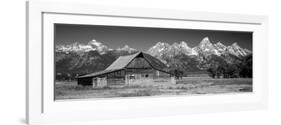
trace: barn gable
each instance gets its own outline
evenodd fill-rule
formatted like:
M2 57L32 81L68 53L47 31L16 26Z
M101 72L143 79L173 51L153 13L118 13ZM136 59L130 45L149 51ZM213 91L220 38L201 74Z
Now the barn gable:
M149 63L147 60L142 57L137 57L133 59L126 67L126 68L130 68L143 69L152 69L153 68Z

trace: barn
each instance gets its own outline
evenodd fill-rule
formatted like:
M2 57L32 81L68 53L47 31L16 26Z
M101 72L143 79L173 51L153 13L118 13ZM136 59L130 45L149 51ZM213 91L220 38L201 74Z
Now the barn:
M150 55L143 52L137 52L137 53L130 55L125 56L121 56L114 61L111 65L104 70L102 71L92 73L77 77L78 85L90 85L94 87L101 87L115 85L129 85L147 83L152 83L156 82L160 80L165 80L170 83L175 84L175 80L174 79L173 74L169 73L165 64L156 58Z

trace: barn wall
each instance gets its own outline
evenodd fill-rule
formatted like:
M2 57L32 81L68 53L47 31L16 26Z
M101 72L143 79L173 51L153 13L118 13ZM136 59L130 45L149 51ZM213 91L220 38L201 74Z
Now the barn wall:
M153 84L154 83L154 79L152 78L146 78L136 79L132 79L131 80L130 75L127 75L125 80L125 84L128 85L142 85Z
M96 85L92 87L100 88L108 86L107 85L107 78L105 77L101 78L96 78L96 83L98 84L94 84Z
M157 70L154 71L154 76L155 78L159 77L163 78L168 77L170 77L170 74Z
M123 78L124 80L125 72L124 70L120 70L118 71L113 72L106 74L104 74L104 77L108 77L106 78L111 79L121 78L122 79Z
M112 86L125 85L125 78L109 78L111 79L107 79L107 82L108 86Z
M125 83L125 71L123 70L118 70L120 71L113 72L106 75L107 79L107 85L111 86L118 85L124 85Z
M164 77L170 77L170 74L157 70L153 69L127 69L126 72L126 74L142 74L143 76L148 75L148 76L153 78Z
M131 79L129 74L128 76L127 74L125 81L125 85L139 85L143 86L148 85L159 85L163 84L161 85L170 84L176 84L176 81L174 77L170 77L160 78L162 77L156 78L150 78L152 77L148 78L136 79Z
M125 84L128 85L136 85L157 84L157 83L162 84L175 84L175 79L172 78L170 74L157 70L153 69L128 69L127 71L126 69Z

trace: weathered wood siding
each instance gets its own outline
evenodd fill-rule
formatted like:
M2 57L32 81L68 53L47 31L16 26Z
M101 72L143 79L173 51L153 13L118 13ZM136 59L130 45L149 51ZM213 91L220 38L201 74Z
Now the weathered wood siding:
M130 68L141 69L152 68L148 62L143 58L139 57L138 57L134 59L126 66L126 68Z

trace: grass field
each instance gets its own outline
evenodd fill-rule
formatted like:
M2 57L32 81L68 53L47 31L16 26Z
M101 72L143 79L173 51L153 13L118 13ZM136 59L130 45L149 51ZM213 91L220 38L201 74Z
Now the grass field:
M235 79L223 79L201 78L183 78L182 80L178 80L176 84L162 84L161 82L157 82L154 84L148 84L128 86L111 87L97 88L78 86L76 81L70 82L57 82L55 85L55 100L72 99L100 98L123 97L149 96L170 95L183 95L206 94L210 94L229 93L233 93L252 92L252 79L239 78Z

